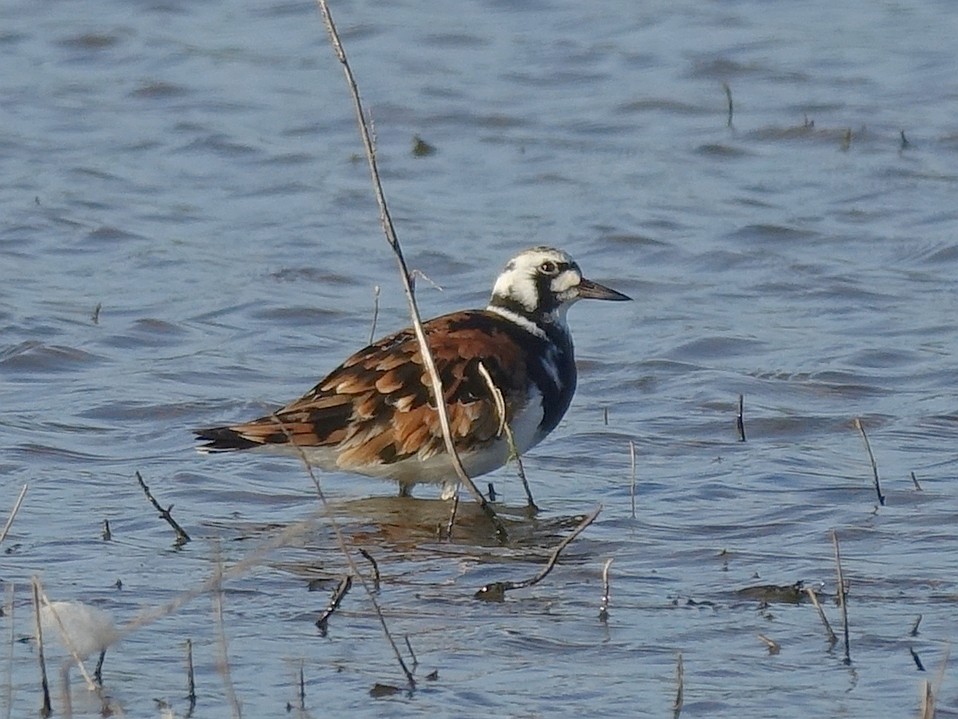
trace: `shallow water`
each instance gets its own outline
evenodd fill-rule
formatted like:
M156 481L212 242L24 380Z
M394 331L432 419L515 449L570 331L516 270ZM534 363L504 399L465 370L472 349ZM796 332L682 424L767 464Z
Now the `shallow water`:
M571 314L580 368L579 394L558 431L524 459L542 515L534 523L515 517L514 543L500 548L468 514L450 543L437 537L447 509L425 488L416 502L396 500L389 485L344 474L320 477L347 541L372 553L383 576L377 599L405 656L407 636L419 661L417 691L373 699L373 685L405 682L362 587L355 584L321 638L314 623L347 567L307 475L292 458L196 455L190 428L245 418L299 395L369 337L377 285L380 333L405 325L406 307L381 233L348 94L312 3L95 2L83 5L12 1L0 8L0 148L5 180L0 187L0 507L5 515L24 483L30 490L3 547L0 580L17 591L4 636L30 635L29 580L39 574L50 598L95 603L126 624L204 584L217 568L249 560L224 586L223 607L231 678L245 716L277 716L298 705L298 674L303 667L307 716L670 715L679 651L685 668L683 717L917 716L920 681L934 679L955 637L958 547L954 532L958 285L954 39L958 17L945 2L885 2L851 8L825 3L459 3L455 12L408 2L334 4L332 8L375 125L384 184L408 261L443 289L420 280L418 297L426 316L483 303L500 265L522 247L548 242L571 251L589 275L637 298L629 306L578 305ZM194 642L199 717L231 716L208 593L131 632L107 656L103 679L111 703L129 716L159 716L161 699L186 714L185 640ZM822 586L824 610L839 627L831 530L838 532L848 582L852 665L845 666L810 604L762 603L740 591L761 584ZM544 582L489 604L472 597L486 583L531 577L581 513L604 508ZM0 693L9 716L28 715L40 705L36 656L19 641L0 654L13 691ZM195 540L179 549L133 478L137 470ZM879 508L855 417L861 417L875 453L888 503ZM523 492L509 469L489 476L506 505L521 515ZM598 621L602 564L613 557L609 622ZM939 697L942 717L956 713L955 672L946 665ZM73 675L73 713L98 716L100 705ZM630 509L630 440L636 446L636 517ZM744 394L746 443L736 441L737 395ZM411 152L417 134L438 150L425 158ZM771 655L758 633L782 646ZM732 126L723 83L733 94Z

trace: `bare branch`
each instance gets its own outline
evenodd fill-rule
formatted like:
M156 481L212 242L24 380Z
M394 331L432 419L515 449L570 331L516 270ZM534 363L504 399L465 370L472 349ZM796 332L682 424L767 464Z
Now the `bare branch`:
M171 515L172 505L165 509L159 504L152 494L149 488L145 483L139 471L135 471L135 476L149 501L159 513L160 518L164 519L174 530L176 534L175 546L180 546L192 540L186 532L175 520Z
M884 506L885 502L885 497L881 491L877 463L871 448L869 441L862 423L860 419L856 417L854 420L854 424L858 430L863 440L871 465L873 473L874 485L880 506Z
M515 589L527 588L538 583L550 573L556 564L562 551L595 520L602 508L599 506L582 520L577 527L554 548L545 567L530 579L515 582L509 581L497 582L484 586L475 593L475 598L491 601L503 601L506 592Z

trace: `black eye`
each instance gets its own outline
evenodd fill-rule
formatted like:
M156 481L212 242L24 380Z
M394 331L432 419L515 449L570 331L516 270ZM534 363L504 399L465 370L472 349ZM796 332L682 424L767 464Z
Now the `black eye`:
M555 262L547 260L542 263L539 268L542 273L548 275L553 275L557 274L558 270L557 264Z

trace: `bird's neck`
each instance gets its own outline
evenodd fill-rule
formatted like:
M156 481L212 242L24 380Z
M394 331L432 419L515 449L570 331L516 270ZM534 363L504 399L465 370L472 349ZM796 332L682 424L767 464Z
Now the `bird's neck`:
M566 321L567 306L561 305L551 312L544 312L537 308L531 311L521 302L513 298L494 294L486 309L499 315L532 334L543 339L549 339L560 345L571 341Z

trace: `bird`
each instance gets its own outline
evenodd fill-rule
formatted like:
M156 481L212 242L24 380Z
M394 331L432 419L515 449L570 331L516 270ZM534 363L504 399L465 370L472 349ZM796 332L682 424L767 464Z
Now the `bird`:
M93 677L97 685L102 685L102 669L107 649L120 639L120 634L115 625L112 614L100 608L77 601L54 601L45 603L40 609L41 629L43 636L57 635L63 645L71 655L63 664L62 669L65 673L76 660L84 660L94 654L99 654Z
M423 329L442 384L454 446L468 475L473 478L506 465L514 448L523 455L553 431L569 408L577 383L573 343L567 323L567 310L579 300L628 301L631 297L584 277L579 266L566 251L539 245L512 257L495 281L489 304L483 309L457 311L423 322ZM325 471L344 471L398 481L400 496L410 496L416 483L441 483L444 500L454 495L457 482L445 445L429 379L413 327L387 336L356 352L300 398L267 415L244 423L194 430L200 451L214 453L247 450L278 450L300 454ZM483 373L487 374L501 395L500 406Z

